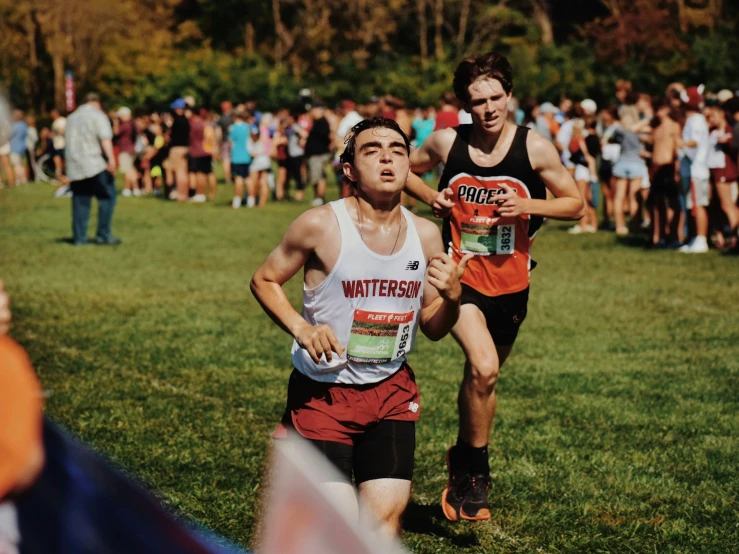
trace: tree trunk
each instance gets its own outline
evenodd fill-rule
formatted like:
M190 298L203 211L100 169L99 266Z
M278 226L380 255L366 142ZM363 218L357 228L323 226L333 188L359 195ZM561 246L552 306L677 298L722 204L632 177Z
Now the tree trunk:
M456 44L457 57L461 57L463 53L467 27L469 17L471 0L462 0L462 4L460 14L459 26Z
M532 0L533 15L533 19L541 31L541 36L542 44L547 45L552 45L554 42L553 29L551 16L551 12L548 0Z
M426 69L428 64L428 42L427 31L426 0L416 0L416 4L418 17L418 25L419 31L421 64L423 69Z
M51 54L54 77L54 106L62 112L66 111L65 82L64 57L62 52L58 50L54 50Z
M683 33L687 32L687 22L685 6L684 0L677 0L678 10L678 17L680 28Z
M435 55L438 60L443 60L445 56L442 33L443 22L443 12L444 0L435 0L434 14L435 30Z
M275 45L274 52L275 68L280 69L282 65L283 50L282 49L282 36L281 29L282 25L280 13L280 0L272 0L272 8L275 31Z
M38 107L40 103L40 89L39 66L37 46L37 23L35 19L35 14L33 10L28 10L25 19L24 23L28 45L30 70L29 91L31 99L31 106Z
M603 5L606 7L613 16L620 17L622 11L621 0L602 0ZM684 0L678 0L679 4Z
M249 55L253 55L255 51L255 30L253 24L250 22L246 24L245 31L245 43L246 53Z

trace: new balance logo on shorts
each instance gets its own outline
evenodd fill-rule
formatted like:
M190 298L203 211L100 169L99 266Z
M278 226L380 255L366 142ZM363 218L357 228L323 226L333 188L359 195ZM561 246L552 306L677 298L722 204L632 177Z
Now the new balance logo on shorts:
M419 261L409 261L405 269L408 270L417 270L419 267Z

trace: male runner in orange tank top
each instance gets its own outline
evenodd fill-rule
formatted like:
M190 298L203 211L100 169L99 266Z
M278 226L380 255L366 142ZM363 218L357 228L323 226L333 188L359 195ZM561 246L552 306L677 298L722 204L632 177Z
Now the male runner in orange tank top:
M490 486L487 444L496 408L495 387L500 367L510 353L520 325L526 314L531 263L529 249L543 218L578 220L585 214L584 202L573 179L564 167L554 146L535 132L508 122L506 116L512 90L512 69L506 58L496 53L463 60L455 71L453 86L456 96L472 116L472 124L436 131L411 156L412 174L404 191L433 207L435 215L444 217L444 238L456 260L469 253L477 254L470 261L462 281L463 290L459 320L451 332L467 356L458 399L460 422L457 444L447 451L449 482L442 495L442 507L448 520L483 520L491 517L486 493ZM426 186L418 176L428 171L440 163L445 164L438 192ZM547 201L546 189L555 196Z

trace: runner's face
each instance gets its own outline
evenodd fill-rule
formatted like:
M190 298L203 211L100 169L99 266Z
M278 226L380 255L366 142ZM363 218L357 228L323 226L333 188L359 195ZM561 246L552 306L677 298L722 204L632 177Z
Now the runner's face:
M505 123L507 115L507 106L511 97L511 93L506 93L500 81L486 77L481 77L473 82L468 88L470 99L467 109L470 113L476 127L492 134L496 134L501 132Z
M401 192L409 176L409 157L403 137L396 131L380 127L365 130L356 137L354 164L344 163L344 171L348 178L357 182L359 187L366 193L372 191L388 193Z

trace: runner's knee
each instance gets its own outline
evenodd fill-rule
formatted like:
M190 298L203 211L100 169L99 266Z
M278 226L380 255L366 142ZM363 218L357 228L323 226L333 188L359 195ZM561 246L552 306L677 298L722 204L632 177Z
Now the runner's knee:
M470 362L469 367L468 378L471 382L476 392L480 394L489 395L493 392L499 373L499 365L497 360L489 358L485 360Z
M390 536L399 534L402 527L402 516L406 508L408 501L399 499L399 501L383 506L373 506L374 516L378 522Z

